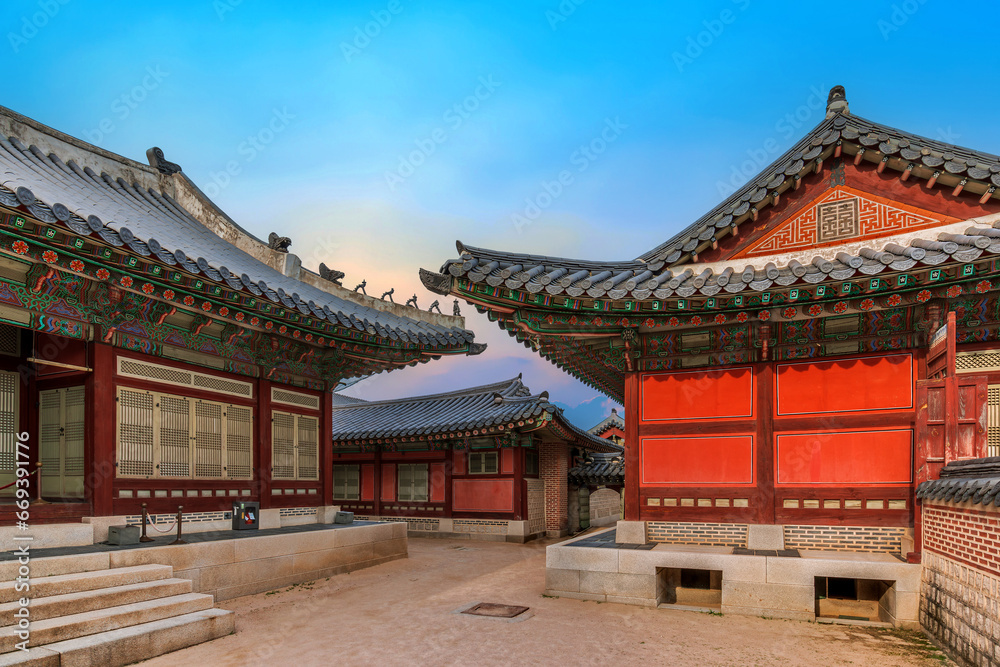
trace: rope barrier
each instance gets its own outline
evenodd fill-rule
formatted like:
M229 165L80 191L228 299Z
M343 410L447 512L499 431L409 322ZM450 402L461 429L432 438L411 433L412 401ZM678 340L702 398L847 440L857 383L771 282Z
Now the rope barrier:
M4 490L15 485L20 480L15 480L10 483L0 487L0 491ZM34 470L24 477L26 478L39 472L42 467L38 467Z
M173 522L170 526L163 530L157 527L157 525L153 522L148 520L147 516L148 525L158 532L162 533L166 533L172 530L176 526L177 522L175 517Z

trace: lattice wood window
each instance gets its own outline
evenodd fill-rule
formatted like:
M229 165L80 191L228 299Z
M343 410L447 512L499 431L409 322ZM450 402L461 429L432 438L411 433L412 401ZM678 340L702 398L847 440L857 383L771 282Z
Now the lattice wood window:
M20 337L21 329L7 324L0 324L0 355L20 357Z
M1000 456L1000 385L990 385L988 388L988 430L987 434L988 442L988 447L987 456L993 457Z
M118 476L181 479L251 479L253 471L252 452L252 410L246 407L155 392L118 387L118 439L117 446Z
M407 501L426 502L428 498L428 464L399 464L397 468L398 480L398 501Z
M333 498L341 500L359 500L360 490L360 486L359 482L360 478L358 465L333 465Z
M276 411L272 411L272 478L290 480L315 480L319 479L318 418Z
M468 470L470 474L496 474L498 471L498 454L495 452L482 452L478 453L470 453L468 458L469 464Z
M41 489L43 497L66 498L84 498L84 487L85 388L81 386L39 391L39 457L42 464L41 474Z
M18 373L6 372L0 372L0 487L15 481L17 434L19 430L19 392L20 378ZM12 486L0 492L0 497L13 497L16 488Z

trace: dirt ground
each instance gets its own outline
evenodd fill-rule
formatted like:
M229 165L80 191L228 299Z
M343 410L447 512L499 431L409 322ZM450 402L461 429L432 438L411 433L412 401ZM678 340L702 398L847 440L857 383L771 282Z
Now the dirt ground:
M142 663L148 666L311 665L502 665L594 665L627 664L772 666L776 665L876 665L880 667L951 664L917 633L693 612L655 609L543 596L546 541L520 545L500 543L414 538L409 540L410 558L290 588L228 601L218 605L238 613L236 634ZM530 606L530 617L519 622L456 614L456 610L480 601Z

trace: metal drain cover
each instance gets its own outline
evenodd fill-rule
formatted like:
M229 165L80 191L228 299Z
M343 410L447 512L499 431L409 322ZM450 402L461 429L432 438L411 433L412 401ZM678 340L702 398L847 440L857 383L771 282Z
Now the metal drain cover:
M461 612L465 614L494 617L495 618L513 618L518 616L529 610L529 607L486 602L479 603Z

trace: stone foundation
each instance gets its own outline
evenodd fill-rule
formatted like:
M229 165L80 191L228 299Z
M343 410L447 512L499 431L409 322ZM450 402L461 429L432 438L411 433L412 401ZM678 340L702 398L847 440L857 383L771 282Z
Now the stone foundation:
M918 598L920 587L920 566L906 563L890 554L805 551L800 558L733 554L731 547L659 544L649 549L572 546L574 542L595 539L593 534L548 547L546 551L546 595L656 607L665 602L663 571L671 569L707 570L721 573L721 612L811 621L817 618L816 577L827 577L889 581L881 616L882 621L897 627L918 628ZM619 531L641 526L643 522L620 522Z

